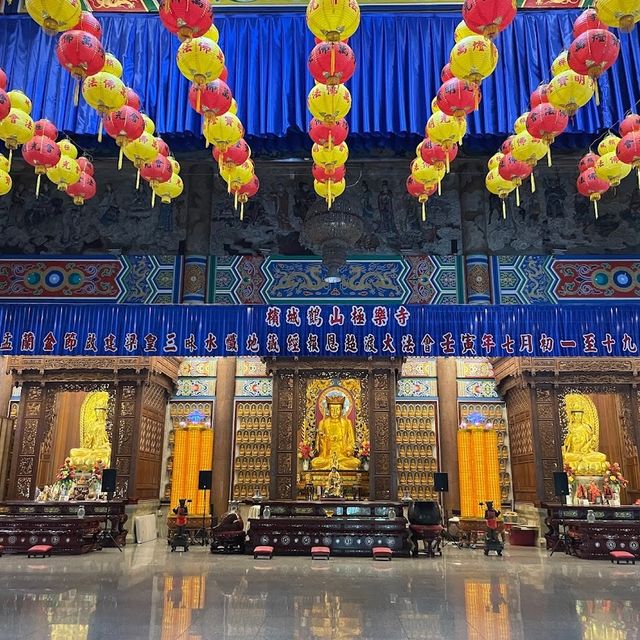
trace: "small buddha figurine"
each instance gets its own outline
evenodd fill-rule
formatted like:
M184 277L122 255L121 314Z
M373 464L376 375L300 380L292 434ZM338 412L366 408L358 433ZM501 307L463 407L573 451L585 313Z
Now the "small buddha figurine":
M337 459L336 469L354 470L360 468L360 462L354 455L355 442L353 425L350 419L343 415L345 396L341 394L327 394L326 399L327 414L318 424L315 448L318 452L317 456L312 459L311 463L312 469L326 470L331 468L334 453Z
M98 461L102 462L103 466L108 467L111 459L111 444L109 440L106 428L106 406L96 406L92 417L85 419L82 432L83 436L82 440L81 447L71 449L70 453L71 463L78 469L84 469L89 470L93 469Z
M571 466L579 474L588 475L586 474L600 475L605 471L607 462L606 455L598 451L599 441L599 427L597 411L590 398L581 394L569 394L566 398L568 429L562 448L563 461Z
M343 497L342 484L339 472L337 470L337 454L334 453L333 460L333 465L327 479L324 495L326 497L334 497L339 498Z

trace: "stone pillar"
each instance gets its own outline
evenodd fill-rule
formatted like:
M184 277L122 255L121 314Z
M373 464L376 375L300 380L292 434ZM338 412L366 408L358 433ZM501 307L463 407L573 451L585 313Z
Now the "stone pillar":
M448 474L449 492L444 495L445 508L450 514L452 510L460 508L460 501L457 444L458 417L457 396L456 362L454 358L448 358L438 357L437 362L437 373L440 421L439 435L440 455L440 470Z
M489 267L489 259L487 255L474 254L465 256L465 267L466 299L467 304L491 304L491 283Z
M182 302L186 304L204 304L206 294L207 272L207 257L202 255L190 255L184 257L184 266L182 286Z
M214 508L214 514L219 517L227 510L230 494L232 451L234 436L234 410L236 363L236 357L220 357L217 364L216 399L214 410L214 448L212 470L212 500Z

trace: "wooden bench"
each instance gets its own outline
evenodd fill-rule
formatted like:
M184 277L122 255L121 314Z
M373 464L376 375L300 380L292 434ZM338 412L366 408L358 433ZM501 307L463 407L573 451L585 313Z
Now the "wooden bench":
M42 558L47 557L51 557L52 547L51 545L42 544L38 545L35 545L29 548L27 552L27 556L28 558L41 556Z
M273 555L274 548L271 546L263 545L259 545L254 548L254 559L271 559Z
M392 557L392 550L388 547L384 547L374 547L372 550L374 560L386 560L390 561Z
M636 557L632 553L625 551L611 551L609 554L612 563L620 564L622 562L626 564L631 563L635 566Z

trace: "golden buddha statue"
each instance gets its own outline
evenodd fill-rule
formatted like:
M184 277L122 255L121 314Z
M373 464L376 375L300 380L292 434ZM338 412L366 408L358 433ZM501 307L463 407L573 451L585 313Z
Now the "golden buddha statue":
M109 467L111 460L111 445L106 428L108 392L102 391L89 393L82 404L80 425L81 447L71 449L70 454L71 463L79 470L91 471L99 460L103 467Z
M345 396L341 394L327 394L326 399L327 411L324 418L318 424L315 447L318 454L311 462L312 469L319 470L326 470L331 469L335 455L337 469L354 470L360 468L360 462L354 455L355 440L354 435L354 428L351 420L343 415Z
M577 474L588 475L588 474L601 475L605 471L607 462L606 455L598 451L599 441L599 421L596 407L591 399L583 394L568 394L565 399L568 427L567 432L562 448L563 462L570 465Z

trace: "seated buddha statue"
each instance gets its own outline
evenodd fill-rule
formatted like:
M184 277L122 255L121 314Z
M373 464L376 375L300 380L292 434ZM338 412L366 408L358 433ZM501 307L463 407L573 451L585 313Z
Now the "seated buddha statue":
M601 475L606 469L607 459L605 454L597 450L599 445L599 425L597 411L590 398L581 394L569 394L566 399L568 428L562 448L563 462L570 465L577 474L588 475L588 474Z
M91 471L99 460L103 467L109 467L111 459L111 445L106 428L106 406L96 406L93 412L93 418L88 414L83 418L81 447L71 449L70 454L71 463L79 470L84 470Z
M312 469L319 470L326 470L331 469L335 459L337 469L354 470L360 467L360 460L354 456L355 439L354 434L354 428L351 420L343 415L345 396L341 394L327 394L326 399L327 412L322 420L318 423L315 447L318 455L312 459L311 464Z

